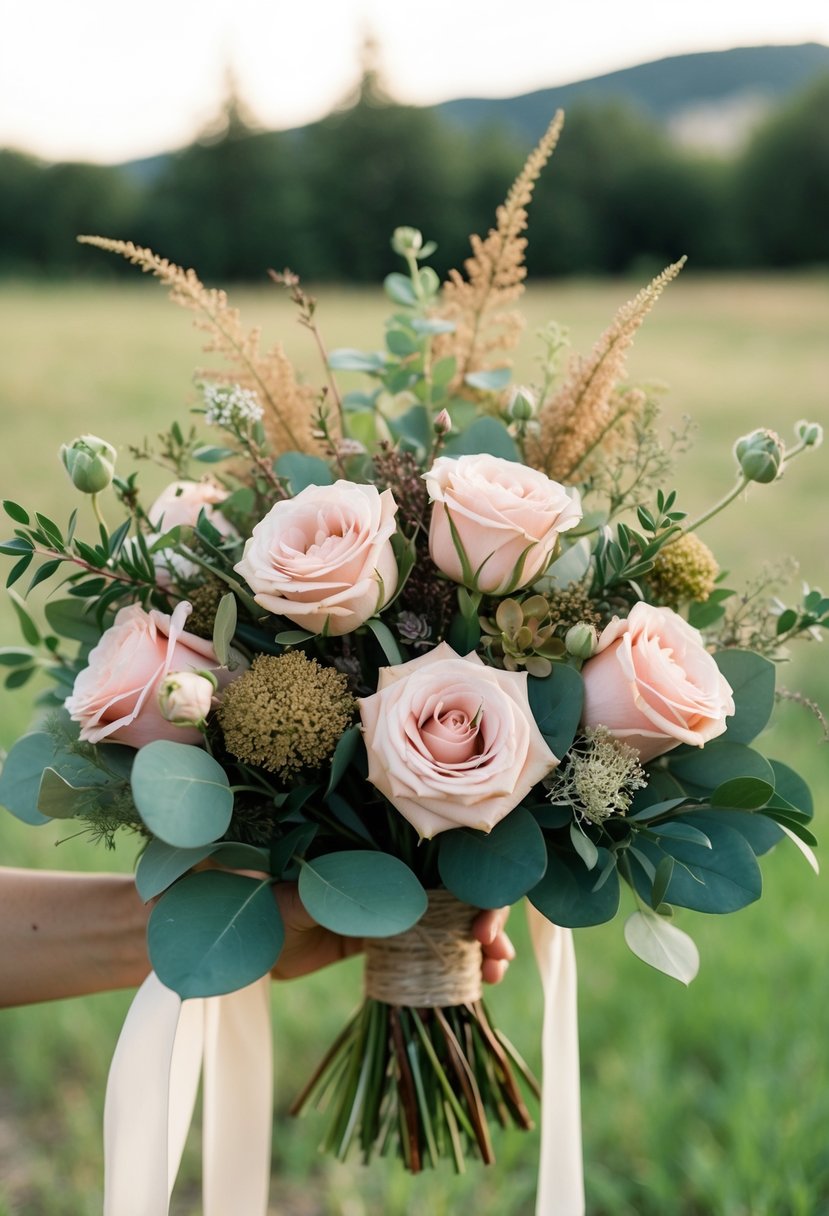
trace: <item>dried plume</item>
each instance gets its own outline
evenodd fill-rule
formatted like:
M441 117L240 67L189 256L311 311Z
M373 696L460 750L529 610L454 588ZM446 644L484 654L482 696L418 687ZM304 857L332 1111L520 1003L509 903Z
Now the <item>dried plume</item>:
M258 327L246 332L243 327L238 309L230 307L225 291L205 287L192 269L184 269L144 247L137 246L132 242L93 236L79 236L79 242L117 254L154 276L167 288L173 302L197 314L196 325L208 335L205 351L220 354L231 366L231 371L207 373L211 378L238 384L255 392L265 412L263 421L270 441L277 452L292 449L307 452L316 451L317 444L312 434L312 419L315 397L313 389L297 381L293 367L279 344L266 353L260 352Z
M522 293L526 269L524 258L527 241L522 234L527 226L527 211L537 179L556 147L564 122L564 112L557 111L544 136L531 154L496 215L496 224L484 239L474 234L470 239L473 255L465 261L466 278L457 270L452 270L443 288L438 316L455 324L454 332L439 336L435 344L436 357L454 356L458 361L452 391L463 391L464 378L468 373L509 364L503 354L518 343L524 319L512 308Z
M559 481L578 480L586 461L606 440L635 404L637 398L619 388L625 372L626 354L640 326L665 288L679 273L685 262L685 257L669 266L631 300L623 305L588 357L574 356L564 383L539 409L537 432L526 440L525 453L527 463Z

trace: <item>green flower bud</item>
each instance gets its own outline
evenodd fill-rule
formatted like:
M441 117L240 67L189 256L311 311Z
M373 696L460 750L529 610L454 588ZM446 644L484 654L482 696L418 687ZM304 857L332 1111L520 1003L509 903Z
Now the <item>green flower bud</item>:
M76 489L85 494L96 494L107 488L112 482L116 457L116 449L107 442L93 435L84 435L77 438L70 444L63 444L60 449L60 457Z
M584 660L589 659L595 652L598 641L598 632L594 625L583 621L570 627L565 636L565 646L568 653L577 658Z
M534 396L525 386L516 386L512 392L508 407L508 414L511 419L518 422L528 422L536 415L536 404Z
M733 450L743 474L748 480L766 484L775 480L780 471L784 454L784 444L776 433L767 429L759 429L738 439Z
M421 251L423 244L422 232L412 227L402 226L394 230L391 240L392 249L399 255L405 257L410 254L417 254Z
M795 431L798 438L806 447L819 447L823 440L823 429L819 423L800 420L795 424Z

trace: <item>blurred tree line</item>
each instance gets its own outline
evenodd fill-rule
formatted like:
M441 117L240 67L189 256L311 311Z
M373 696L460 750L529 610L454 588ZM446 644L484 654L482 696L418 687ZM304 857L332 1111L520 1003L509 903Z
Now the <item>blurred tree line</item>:
M119 264L75 245L75 234L89 232L135 240L214 281L261 280L268 266L297 269L309 281L376 281L390 269L389 235L396 224L414 225L439 242L434 264L439 273L464 261L470 231L485 232L528 150L503 128L466 132L448 124L437 111L391 104L368 71L354 103L315 124L292 132L256 132L232 94L216 127L182 151L145 166L109 167L78 163L45 165L21 153L0 150L0 274L118 274ZM687 252L693 268L789 267L829 263L829 82L828 78L775 113L755 134L744 152L728 160L705 157L676 146L648 119L617 105L584 105L568 113L564 137L537 189L532 209L528 263L533 276L648 270Z

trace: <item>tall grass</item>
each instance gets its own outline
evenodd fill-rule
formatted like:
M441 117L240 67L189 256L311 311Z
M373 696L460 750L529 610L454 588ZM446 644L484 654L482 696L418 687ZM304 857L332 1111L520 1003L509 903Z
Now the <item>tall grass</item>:
M829 1209L829 1058L826 1047L829 969L823 948L829 905L826 886L785 846L763 861L768 890L760 903L726 920L687 913L681 921L701 945L703 972L687 992L628 955L618 923L578 933L585 1146L589 1216L814 1216ZM0 290L0 401L2 408L0 491L61 519L75 503L54 454L60 441L89 430L124 445L186 413L191 369L200 362L197 334L147 283L130 287L58 288L6 287ZM680 280L650 318L631 360L632 376L670 382L666 426L688 411L700 425L698 442L676 477L686 508L695 513L728 487L732 476L730 444L737 435L761 423L787 433L797 418L825 414L829 302L824 279L781 278ZM0 1216L88 1216L101 1210L99 1125L106 1069L131 994L118 993L0 1013ZM499 1136L497 1168L409 1179L399 1167L333 1163L317 1154L318 1126L312 1117L297 1124L284 1114L289 1100L359 996L360 970L356 961L303 981L274 987L277 1101L272 1211L288 1216L440 1216L466 1209L480 1216L530 1216L538 1145L534 1134ZM794 466L784 485L757 487L706 534L738 583L769 557L792 551L803 558L804 576L828 583L822 491L827 479L827 448ZM574 346L587 347L634 284L596 281L535 288L527 297L528 338L518 355L518 376L533 377L531 332L552 315L572 326ZM54 848L67 824L31 830L4 815L0 820L0 864L129 869L133 860L128 840L112 855L74 840ZM528 1058L538 1064L539 996L520 909L511 918L520 956L491 1000L498 1019ZM763 748L806 772L817 795L819 835L826 820L827 755L816 722L794 707L784 707ZM376 346L386 306L376 294L320 291L320 318L329 346ZM241 293L241 308L284 342L308 375L318 376L310 343L275 289ZM821 649L805 646L785 680L829 701L829 675ZM0 743L6 746L26 727L32 707L24 697L0 696ZM197 1211L198 1146L192 1143L173 1212L190 1216ZM18 642L12 615L3 603L0 626L3 644ZM164 473L142 465L149 493L163 485Z

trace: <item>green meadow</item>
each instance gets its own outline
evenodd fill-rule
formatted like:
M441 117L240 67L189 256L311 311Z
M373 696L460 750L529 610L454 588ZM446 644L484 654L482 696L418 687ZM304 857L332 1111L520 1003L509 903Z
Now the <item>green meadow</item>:
M760 902L725 920L684 912L679 921L701 947L702 971L688 990L637 962L624 946L621 921L577 933L588 1216L814 1216L829 1211L829 957L826 946L829 900L825 876L816 878L793 848L783 845L762 861L767 891ZM76 501L55 454L60 443L88 430L119 445L121 471L133 467L126 446L149 437L193 405L192 370L209 364L189 316L170 305L153 283L122 285L6 285L0 288L0 494L63 520ZM698 424L694 444L675 472L681 506L695 516L733 484L733 439L759 425L771 426L789 439L798 418L826 419L829 365L829 280L825 277L685 277L671 286L640 334L630 360L631 378L666 384L663 426L677 426L686 413ZM272 987L277 1067L271 1212L286 1216L441 1216L465 1210L484 1216L531 1216L538 1147L535 1133L497 1135L498 1166L409 1177L395 1164L339 1164L319 1155L320 1124L313 1115L297 1123L285 1113L291 1099L359 998L358 960L310 978ZM0 1012L0 1216L92 1216L100 1211L102 1190L100 1122L108 1064L131 993L119 993ZM792 554L801 560L801 578L829 585L829 527L824 513L829 472L829 444L796 460L782 482L753 488L703 533L738 589L768 560ZM526 297L527 334L514 359L519 380L533 379L534 333L551 317L570 327L574 349L587 350L637 283L599 280L536 286ZM130 871L136 848L126 837L112 854L67 836L66 823L32 830L0 811L0 865ZM817 721L802 707L786 703L762 741L763 750L803 771L815 792L817 835L826 835L829 750ZM520 955L489 1002L499 1023L536 1067L542 1002L519 907L510 924ZM319 289L319 322L329 346L378 347L387 306L378 293ZM314 347L276 287L236 293L244 318L263 327L264 341L281 340L301 371L319 383ZM780 683L829 705L829 650L803 643L780 673ZM36 712L28 695L0 693L0 745L8 748ZM176 1216L198 1213L199 1144L193 1133L172 1210ZM0 643L20 644L12 611L0 605ZM141 463L148 498L164 485L164 472ZM91 512L81 503L81 518L92 532Z

